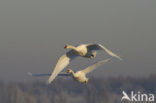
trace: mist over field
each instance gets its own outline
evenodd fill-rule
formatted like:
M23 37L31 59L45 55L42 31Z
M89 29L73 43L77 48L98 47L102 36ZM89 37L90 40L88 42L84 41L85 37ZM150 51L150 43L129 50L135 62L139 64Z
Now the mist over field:
M136 78L130 77L122 78L124 77L119 77L113 78L115 77L103 78L90 78L88 84L81 84L76 82L69 78L67 79L59 78L51 84L46 86L45 82L36 81L27 83L15 82L4 83L2 80L0 83L0 102L3 103L121 103L122 91L126 91L129 95L131 90L137 93L139 90L142 94L144 93L148 94L149 93L155 94L156 92L156 75L152 75L146 78ZM125 103L132 103L126 100L122 102ZM145 103L155 103L153 102L142 102ZM141 102L134 102L137 103L143 103Z

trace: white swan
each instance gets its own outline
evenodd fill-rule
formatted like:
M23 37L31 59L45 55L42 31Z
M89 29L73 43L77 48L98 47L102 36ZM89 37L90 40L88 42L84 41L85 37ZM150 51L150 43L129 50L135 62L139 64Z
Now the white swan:
M72 49L73 50L80 56L91 58L94 58L96 56L96 52L94 52L92 51L98 50L102 50L107 51L105 52L109 54L109 55L121 60L123 59L119 58L121 57L117 55L106 48L100 44L83 44L76 47L75 47L71 45L66 44L64 48L67 49Z
M86 73L87 74L92 71L96 69L98 67L104 63L108 62L110 59L104 59L106 60L102 60L84 69L76 72L74 74L74 71L70 69L67 70L67 73L61 73L57 75L60 76L70 76L74 78L74 80L75 80L81 83L87 83L88 82L88 78L86 77ZM34 76L49 76L52 74L48 73L50 74L39 74L41 73L37 74L28 73L29 75Z
M96 52L93 50L102 50L106 51L109 55L117 58L121 60L122 60L121 58L106 48L100 44L84 44L80 45L76 47L75 47L71 45L65 45L65 47L63 48L68 49L73 49L69 51L64 55L60 57L51 75L47 81L47 84L50 84L59 73L67 66L70 62L71 61L75 58L79 56L80 56L88 58L94 58L96 56Z
M103 60L96 63L82 70L78 71L77 71L75 74L73 70L69 69L68 69L67 73L71 73L74 79L79 82L82 83L87 83L88 82L88 78L86 77L86 73L87 74L92 71L96 69L98 67L104 63L108 62L110 59L105 59L107 60Z

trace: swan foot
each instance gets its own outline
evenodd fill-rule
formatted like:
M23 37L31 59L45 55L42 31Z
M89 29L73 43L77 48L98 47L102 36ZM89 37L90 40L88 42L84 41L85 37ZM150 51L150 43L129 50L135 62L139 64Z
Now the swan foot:
M93 52L90 57L92 59L96 57L97 52Z
M84 81L84 84L87 84L88 83L88 79Z
M91 55L90 58L93 59L94 57L94 55Z

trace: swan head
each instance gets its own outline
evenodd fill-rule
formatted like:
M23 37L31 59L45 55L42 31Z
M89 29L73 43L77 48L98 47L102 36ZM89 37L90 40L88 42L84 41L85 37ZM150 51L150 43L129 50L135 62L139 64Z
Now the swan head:
M69 47L69 45L67 43L64 47L64 49L70 48Z
M69 70L68 68L67 73L72 73L74 71L70 69Z

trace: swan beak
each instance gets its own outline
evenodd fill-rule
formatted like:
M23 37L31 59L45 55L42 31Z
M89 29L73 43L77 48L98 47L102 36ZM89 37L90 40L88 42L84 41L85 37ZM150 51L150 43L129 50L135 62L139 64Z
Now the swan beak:
M70 73L70 70L68 68L67 73Z
M67 47L67 45L65 45L64 48L65 50Z

